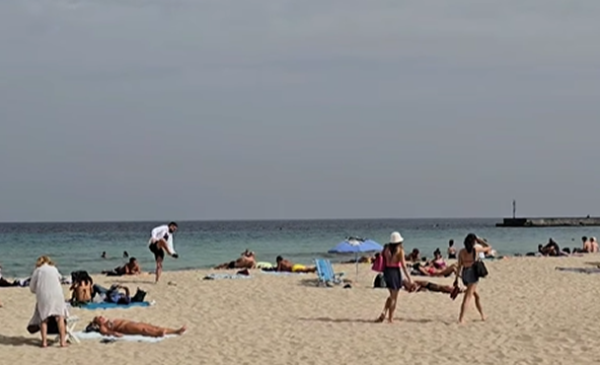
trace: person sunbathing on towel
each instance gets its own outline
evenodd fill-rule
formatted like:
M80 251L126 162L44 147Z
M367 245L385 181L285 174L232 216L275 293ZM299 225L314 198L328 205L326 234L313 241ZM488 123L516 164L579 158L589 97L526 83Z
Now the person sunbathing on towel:
M171 329L140 322L135 322L124 319L115 319L111 320L102 316L98 316L93 319L92 324L97 326L98 330L102 335L107 336L121 337L125 335L137 335L149 337L163 337L167 335L182 335L186 330L186 325L178 329Z
M118 267L113 270L109 271L103 271L102 274L106 274L108 276L112 276L133 275L137 275L141 274L141 268L137 261L135 257L130 258L128 263L122 266Z
M254 252L250 251L246 249L237 260L222 264L215 267L214 269L252 269L256 268L256 260Z
M316 272L316 267L309 268L303 265L299 264L294 264L288 260L284 260L282 256L278 256L276 259L277 266L275 271L283 272L304 273L312 273Z

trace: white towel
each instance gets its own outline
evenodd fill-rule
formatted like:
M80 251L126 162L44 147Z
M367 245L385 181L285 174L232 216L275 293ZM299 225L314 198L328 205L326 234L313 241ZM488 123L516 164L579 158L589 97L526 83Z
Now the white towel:
M98 332L84 332L76 332L75 335L81 340L103 340L118 341L145 342L154 343L159 342L167 338L177 337L177 335L167 335L164 337L149 337L137 335L125 335L122 337L104 336Z

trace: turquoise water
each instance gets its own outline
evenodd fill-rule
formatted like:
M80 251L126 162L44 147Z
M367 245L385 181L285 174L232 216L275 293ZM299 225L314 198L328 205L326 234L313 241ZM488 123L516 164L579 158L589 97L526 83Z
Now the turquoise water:
M165 270L176 270L192 268L205 268L237 258L242 251L248 248L256 252L258 261L274 261L277 255L281 255L293 261L306 264L316 257L330 257L333 261L347 258L328 254L327 250L348 236L358 236L372 239L383 244L387 241L391 232L398 229L404 237L406 249L418 248L429 256L438 247L444 251L450 238L454 239L458 247L462 246L462 240L467 233L472 232L486 238L500 254L526 253L537 249L537 244L546 242L551 236L563 247L580 247L580 236L600 236L600 229L596 227L538 228L498 228L494 226L499 219L422 219L386 220L248 221L192 222L179 222L179 229L174 238L175 247L180 255L179 259L166 258ZM102 222L98 223L0 223L0 262L5 277L23 277L29 275L37 257L44 254L52 256L63 274L76 270L85 270L95 273L123 264L122 252L126 251L140 261L144 270L153 270L153 257L146 246L152 228L165 222L137 222L115 223ZM102 251L107 253L108 259L100 259Z

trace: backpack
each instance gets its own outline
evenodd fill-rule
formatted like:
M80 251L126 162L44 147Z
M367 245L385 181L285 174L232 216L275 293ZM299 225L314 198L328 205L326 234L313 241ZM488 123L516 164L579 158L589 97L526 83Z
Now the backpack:
M386 288L387 286L384 277L384 275L380 273L380 274L377 275L374 280L374 288Z

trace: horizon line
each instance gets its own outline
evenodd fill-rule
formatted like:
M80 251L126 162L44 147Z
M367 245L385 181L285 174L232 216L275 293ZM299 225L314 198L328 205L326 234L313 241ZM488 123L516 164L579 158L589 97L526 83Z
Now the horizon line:
M226 219L222 218L210 219L158 219L136 220L67 220L45 221L0 221L0 224L53 224L76 223L146 223L167 222L171 221L180 222L273 222L296 221L364 221L387 220L487 220L496 219L501 220L506 217L413 217L409 218L403 217L378 217L374 218L263 218L259 219L233 218ZM555 218L568 218L566 217L552 217ZM533 217L520 217L523 218L535 218ZM550 217L539 217L542 218L552 218Z

